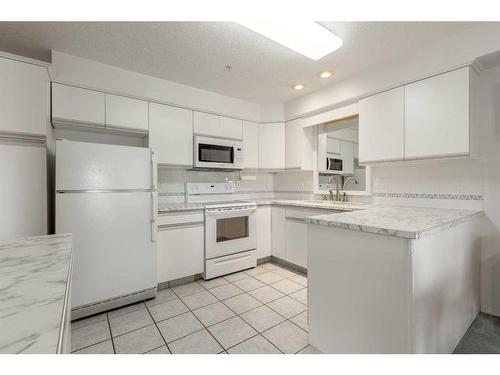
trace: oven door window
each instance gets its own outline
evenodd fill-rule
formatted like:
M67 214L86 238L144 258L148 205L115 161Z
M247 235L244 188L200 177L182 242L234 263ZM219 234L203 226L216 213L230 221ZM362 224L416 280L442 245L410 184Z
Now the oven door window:
M198 161L203 162L208 162L225 163L232 164L234 160L234 147L230 146L226 146L209 144L204 144L200 143L198 146Z
M249 220L248 216L240 216L242 217L223 218L217 219L216 226L217 233L216 240L217 242L221 242L233 240L243 238L249 237Z

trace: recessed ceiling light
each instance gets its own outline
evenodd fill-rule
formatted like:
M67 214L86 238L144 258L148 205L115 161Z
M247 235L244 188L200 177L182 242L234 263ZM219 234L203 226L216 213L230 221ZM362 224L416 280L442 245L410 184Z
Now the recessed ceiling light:
M319 77L322 78L328 78L332 76L332 72L330 71L323 71L319 73Z
M313 60L318 60L328 54L338 49L342 44L342 39L317 23L313 21L266 22L251 21L249 22L238 22L243 26L287 47Z
M300 84L296 84L292 87L296 90L301 90L305 87L304 85L299 83Z

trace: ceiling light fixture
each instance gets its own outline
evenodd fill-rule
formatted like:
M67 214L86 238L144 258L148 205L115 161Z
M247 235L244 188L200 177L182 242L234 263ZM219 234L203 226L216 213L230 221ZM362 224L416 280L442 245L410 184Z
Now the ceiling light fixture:
M304 85L299 83L300 84L296 84L292 87L296 90L301 90L305 87Z
M249 21L247 22L238 22L239 24L264 36L309 58L314 60L318 60L336 50L342 45L342 39L317 23L312 21L267 22Z
M333 73L330 71L323 71L319 73L319 77L325 79L331 77Z

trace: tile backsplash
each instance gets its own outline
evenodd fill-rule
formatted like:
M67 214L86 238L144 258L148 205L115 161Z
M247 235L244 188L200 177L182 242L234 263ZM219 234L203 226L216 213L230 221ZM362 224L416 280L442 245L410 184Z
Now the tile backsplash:
M378 166L372 167L372 196L375 204L404 205L451 208L459 208L482 209L483 201L483 164L481 160L472 160L463 158L426 161L418 161Z
M429 207L483 209L483 161L463 158L426 161L417 161L401 163L389 163L372 167L372 197L353 196L349 200L384 205L422 206ZM313 171L284 171L279 173L238 171L232 172L202 171L162 168L160 167L158 175L159 195L160 202L183 202L185 198L185 182L219 182L234 181L236 190L230 197L226 195L189 197L190 200L213 200L262 198L304 199L321 199L321 197L313 194Z

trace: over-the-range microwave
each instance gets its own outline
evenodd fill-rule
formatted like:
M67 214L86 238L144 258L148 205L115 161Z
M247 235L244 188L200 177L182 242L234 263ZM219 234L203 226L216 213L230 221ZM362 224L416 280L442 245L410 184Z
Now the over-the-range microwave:
M220 138L194 135L194 168L205 169L229 169L240 170L244 168L243 142L239 141Z

